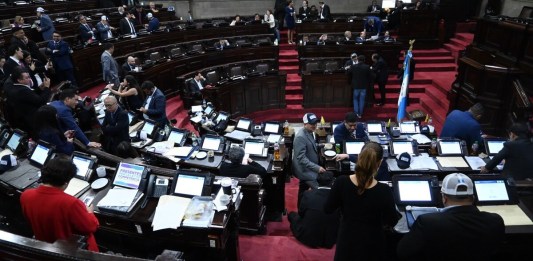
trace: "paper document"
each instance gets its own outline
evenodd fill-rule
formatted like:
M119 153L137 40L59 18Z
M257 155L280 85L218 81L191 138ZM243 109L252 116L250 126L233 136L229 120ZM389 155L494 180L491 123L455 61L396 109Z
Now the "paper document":
M186 146L182 147L175 147L171 148L164 153L164 156L170 157L168 156L177 157L187 157L190 153L192 151L193 147L189 146Z
M410 169L417 170L428 170L426 169L433 170L437 170L439 169L433 157L425 156L416 156L411 158L411 160Z
M172 141L163 141L159 142L156 142L146 148L146 150L152 152L160 154L162 154L166 152L170 149L174 147L174 142Z
M140 128L144 122L145 121L140 121L131 126L129 126L129 129L130 137L132 137L132 133L134 134L133 137L137 136L136 135L136 133Z
M467 168L469 167L465 160L461 157L441 157L439 156L435 158L439 161L439 162L442 167L445 168Z
M482 159L477 156L465 156L465 158L468 163L472 169L473 170L478 170L485 166L486 164Z
M72 178L69 183L67 188L66 188L64 192L69 195L74 196L86 188L90 186L90 184L86 181L75 178Z
M201 114L196 116L195 116L191 118L190 117L190 121L195 122L193 123L198 123L202 120L202 116Z
M431 141L426 135L420 134L415 134L411 136L411 138L416 140L418 144L424 144L431 143Z
M102 206L117 207L127 207L131 206L132 203L138 191L139 190L133 189L114 188L109 190L105 197L100 200L97 205L98 207Z
M267 140L269 143L273 143L280 142L281 139L281 135L275 134L270 134L267 139Z
M202 105L193 105L195 106L191 106L191 112L202 112L203 110Z
M532 221L522 210L518 205L496 205L494 206L478 206L479 210L498 214L502 217L506 226L529 225L533 225Z
M167 195L162 195L159 199L155 212L152 224L153 230L154 231L165 229L175 229L181 226L181 223L183 219L185 212L189 205L191 199L182 197Z

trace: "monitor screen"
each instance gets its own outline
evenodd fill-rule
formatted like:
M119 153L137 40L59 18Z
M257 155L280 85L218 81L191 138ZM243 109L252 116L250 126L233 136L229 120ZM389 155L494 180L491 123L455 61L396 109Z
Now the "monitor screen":
M215 121L217 123L223 120L226 120L228 117L228 115L222 112L220 112L216 118Z
M279 124L277 123L265 123L264 132L267 133L279 133Z
M417 127L417 126L416 122L402 122L401 124L400 122L400 127L401 133L407 133L405 134L414 133L418 133L419 131Z
M505 180L501 179L495 180L478 180L474 181L474 184L477 195L477 199L480 201L508 201L509 197L505 182Z
M394 155L400 154L404 152L406 152L412 155L413 154L414 154L412 142L410 141L393 141L392 144L392 150Z
M381 123L368 123L367 125L367 129L368 133L382 133L383 131Z
M245 130L249 130L251 122L251 120L247 119L245 119L241 118L238 122L236 128L238 129Z
M30 158L30 160L42 166L44 165L50 153L51 148L48 147L42 144L38 143L35 148Z
M205 110L204 108L204 112L206 115L210 115L213 111L213 107L211 106L206 106Z
M138 189L144 173L146 168L143 166L128 163L120 162L115 177L113 184L114 185L132 189Z
M399 180L397 185L399 193L399 198L401 202L428 202L432 201L431 190L430 183L426 180Z
M151 136L153 132L155 125L155 124L149 121L146 121L143 126L142 130L140 130L144 132L149 136Z
M203 140L202 147L200 147L204 150L212 150L217 151L219 148L221 143L221 139L219 137L215 137L205 136Z
M244 145L244 149L246 154L255 155L262 155L265 145L263 141L246 141Z
M81 179L85 179L87 173L91 167L92 162L94 161L90 158L84 157L78 155L74 155L72 158L73 164L76 165L77 171L75 176Z
M382 8L384 9L387 8L391 9L389 8L395 8L395 6L396 0L383 0L382 4Z
M20 133L14 132L11 136L9 140L8 141L7 146L10 150L14 152L18 147L20 143L22 136Z
M183 174L179 174L176 178L175 185L174 194L186 195L195 196L201 196L202 194L205 178L205 176L199 176Z
M352 154L356 155L360 154L360 153L362 149L365 144L365 142L361 141L346 141L345 144L346 148L345 152L347 153L345 154Z
M490 155L494 155L498 153L503 148L505 141L503 140L498 140L490 141L491 140L487 141L487 153Z
M461 145L460 141L458 140L449 141L441 140L439 143L441 151L441 155L456 154L454 155L462 154Z
M176 144L182 144L182 142L185 136L185 134L184 132L173 129L174 130L171 130L170 134L167 140L170 141L174 142Z

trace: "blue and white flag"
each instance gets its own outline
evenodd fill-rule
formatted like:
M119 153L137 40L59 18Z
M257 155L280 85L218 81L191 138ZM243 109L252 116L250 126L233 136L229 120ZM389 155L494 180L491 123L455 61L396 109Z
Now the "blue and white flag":
M410 60L412 57L412 51L408 50L407 54L404 61L404 69L401 87L400 94L398 100L398 105L397 122L399 123L405 116L406 112L407 98L409 81L410 65Z

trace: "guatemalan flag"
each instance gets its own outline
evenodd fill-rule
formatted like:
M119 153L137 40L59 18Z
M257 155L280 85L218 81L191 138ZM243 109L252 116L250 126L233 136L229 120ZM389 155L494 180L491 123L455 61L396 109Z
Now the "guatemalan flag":
M401 120L405 117L406 111L407 99L409 80L409 73L411 69L410 66L410 59L412 59L412 51L408 50L407 54L404 61L404 69L402 81L400 94L398 100L398 105L397 122L401 122Z

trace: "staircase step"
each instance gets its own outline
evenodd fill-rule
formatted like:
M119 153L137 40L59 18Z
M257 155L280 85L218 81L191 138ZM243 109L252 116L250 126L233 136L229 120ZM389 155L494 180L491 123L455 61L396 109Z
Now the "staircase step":
M447 94L441 92L435 88L433 88L424 93L433 100L434 104L435 105L431 107L434 109L436 108L434 107L439 107L443 109L447 109L449 105L449 102L447 98Z
M303 93L303 91L301 87L299 86L291 86L287 85L285 88L285 91L286 95L302 95Z
M178 96L177 96L167 100L166 113L167 111L167 118L174 118L177 114L178 116L179 112L184 110L184 105L180 97Z
M457 38L451 38L450 40L450 44L457 45L455 46L466 48L469 44L470 46L470 42L465 41Z
M299 70L298 66L291 65L289 66L281 66L280 64L279 69L281 71L285 71L289 74L290 73L296 73L296 75L299 71Z
M429 84L409 84L409 92L412 93L424 93ZM399 93L401 88L401 84L387 84L386 87L386 93ZM374 85L374 91L377 98L379 95L379 89L378 85Z
M420 72L416 71L415 72L414 79L409 83L412 84L431 84L432 82L431 78L425 77L421 77L419 76ZM400 80L398 79L396 75L389 75L388 82L388 84L401 84Z
M425 97L421 99L420 103L426 113L430 114L430 115L435 123L435 121L442 123L444 123L447 112L447 109L437 106L434 105L434 100L429 97ZM437 133L440 133L440 129L438 130L439 132Z
M282 66L299 66L299 62L298 59L279 59L279 65Z
M431 57L446 56L450 56L451 54L449 50L442 48L438 48L440 49L422 50L413 50L413 58L414 56L416 60L417 57Z
M415 70L421 72L434 72L451 71L455 71L456 69L456 65L453 63L444 63L442 64L437 64L439 65L431 64L417 64Z
M419 64L430 63L434 64L435 63L455 63L455 61L453 57L449 56L428 57L421 56L423 57L417 57L415 58L417 66ZM404 59L402 59L404 58L400 59L400 62L403 63Z
M301 104L291 104L289 105L288 103L287 108L289 110L303 110L303 108Z
M474 38L474 34L472 33L456 33L454 37L465 42L472 43Z

